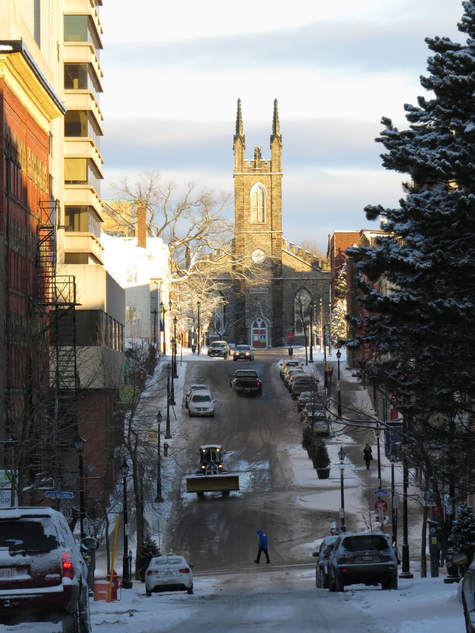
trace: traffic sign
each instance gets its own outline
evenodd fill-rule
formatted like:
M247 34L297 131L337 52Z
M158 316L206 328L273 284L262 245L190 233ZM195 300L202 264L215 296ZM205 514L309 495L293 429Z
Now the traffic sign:
M384 513L387 512L388 506L387 502L383 499L378 499L375 503L374 507L376 512L380 512Z
M376 495L387 495L388 493L388 491L383 489L378 489L374 491L375 496Z
M70 491L59 491L51 490L45 492L45 496L49 498L57 499L58 498L66 499L70 499L74 498L74 493Z

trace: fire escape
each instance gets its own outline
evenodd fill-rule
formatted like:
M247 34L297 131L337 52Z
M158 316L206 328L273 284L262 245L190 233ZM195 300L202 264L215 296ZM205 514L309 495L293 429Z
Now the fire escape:
M48 407L38 453L37 472L40 477L49 475L54 481L56 486L61 486L63 469L62 467L64 452L70 448L77 428L76 409L79 382L77 364L76 335L76 287L74 275L57 275L57 233L59 213L59 201L47 201L40 204L39 212L40 218L37 230L38 244L36 274L36 304L47 340L48 356L46 360L48 367L48 382L45 386L48 392Z

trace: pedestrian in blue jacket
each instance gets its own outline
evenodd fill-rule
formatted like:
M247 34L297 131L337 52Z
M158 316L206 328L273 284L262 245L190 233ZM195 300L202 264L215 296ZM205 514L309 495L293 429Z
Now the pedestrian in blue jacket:
M266 559L266 563L270 563L268 552L268 544L267 537L266 533L259 529L257 530L258 540L258 552L256 560L254 562L259 565L261 553L264 552Z

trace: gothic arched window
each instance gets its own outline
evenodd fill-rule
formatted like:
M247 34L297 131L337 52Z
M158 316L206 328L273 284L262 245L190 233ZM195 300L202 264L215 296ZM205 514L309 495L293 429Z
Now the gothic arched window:
M295 335L304 335L304 327L309 325L311 320L312 300L312 296L308 290L301 288L296 293L294 301L294 325Z
M251 189L250 193L251 203L251 223L265 223L266 219L266 190L264 186L260 183L256 183Z

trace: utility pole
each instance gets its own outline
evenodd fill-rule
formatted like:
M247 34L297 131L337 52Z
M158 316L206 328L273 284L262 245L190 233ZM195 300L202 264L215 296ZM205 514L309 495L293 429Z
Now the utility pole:
M201 334L200 313L200 309L201 303L199 300L197 303L197 323L198 331L197 348L198 356L200 355L201 343Z

